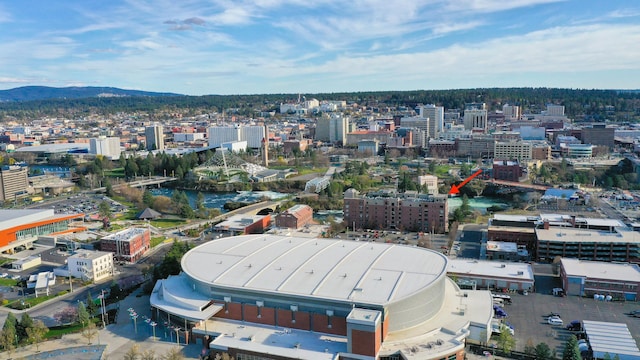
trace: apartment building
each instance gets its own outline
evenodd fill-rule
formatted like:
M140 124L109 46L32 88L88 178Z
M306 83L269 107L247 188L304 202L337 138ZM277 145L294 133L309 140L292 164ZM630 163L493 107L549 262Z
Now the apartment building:
M99 137L90 139L89 153L91 154L103 156L113 160L119 158L121 153L120 141L120 137L111 137L101 136Z
M20 198L26 197L28 194L28 167L12 166L0 166L0 201L14 201Z
M144 253L150 249L150 230L145 228L129 228L107 236L100 240L100 246L101 250L114 253L114 258L118 261L123 261L133 263L140 259Z
M502 160L517 160L521 162L531 160L533 156L532 151L532 144L528 142L518 141L512 141L504 142L496 141L494 147L494 158Z
M397 193L393 190L386 191L384 190L362 195L356 190L351 188L344 192L344 221L354 228L369 229L392 229L440 233L448 232L448 207L446 195L431 195L412 193Z

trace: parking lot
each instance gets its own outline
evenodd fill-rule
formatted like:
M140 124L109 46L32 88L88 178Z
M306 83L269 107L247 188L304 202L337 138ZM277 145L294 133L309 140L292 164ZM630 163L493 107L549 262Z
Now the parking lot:
M556 350L560 357L566 341L572 333L563 328L574 320L588 320L623 323L627 324L630 332L638 344L640 344L640 319L626 315L631 311L640 309L640 305L636 302L610 302L596 301L591 298L583 298L574 296L564 297L558 297L550 294L534 293L527 296L519 294L510 294L513 300L511 305L506 305L504 309L508 313L507 321L515 327L516 349L523 351L529 339L536 345L541 342L547 343L552 350ZM559 313L564 322L563 327L548 325L546 315L552 312Z
M84 213L85 215L89 215L98 213L99 205L102 201L106 201L110 204L112 213L126 212L127 208L123 205L103 195L97 194L78 194L76 195L71 195L52 201L32 206L29 208L38 209L55 209L55 214L65 214Z

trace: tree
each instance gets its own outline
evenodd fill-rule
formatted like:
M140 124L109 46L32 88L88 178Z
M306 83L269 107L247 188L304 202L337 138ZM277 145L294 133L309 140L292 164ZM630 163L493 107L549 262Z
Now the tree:
M54 319L60 323L65 324L67 324L72 323L76 321L78 316L77 309L73 307L69 306L64 308L58 312L54 314Z
M88 291L87 296L87 304L86 309L90 316L91 317L93 317L97 311L97 305L94 301L94 300L90 291Z
M138 360L140 354L138 345L136 344L135 344L124 354L123 359L126 360Z
M536 348L534 344L533 345L533 340L530 338L528 338L524 349L524 353L532 355L535 354L535 350Z
M89 346L90 345L93 338L97 335L98 331L97 327L93 321L89 321L86 327L84 327L81 333L82 337L86 338L88 342Z
M15 329L9 328L1 331L0 332L0 344L4 350L9 352L10 354L14 348L15 349L16 336Z
M106 196L111 197L112 197L115 195L112 184L111 183L108 179L104 179L105 192Z
M511 334L508 328L504 327L500 333L497 341L498 347L507 353L511 352L511 351L515 346L516 341L515 339Z
M91 318L91 317L85 306L83 302L79 301L77 310L78 320L82 325L84 327L88 324Z
M28 335L26 329L27 329L33 326L33 320L26 312L22 314L20 321L17 325L16 330L17 335L20 340L28 338Z
M579 348L577 339L575 335L573 335L567 340L563 353L563 360L582 360L582 359Z
M157 359L154 350L150 349L147 349L140 354L140 360L155 360Z
M2 330L5 330L9 328L13 329L14 331L16 330L18 326L18 322L15 316L12 312L7 313L7 317L3 326Z
M152 193L149 190L145 189L145 190L142 197L142 202L148 207L152 207L154 203L154 197Z
M32 326L26 328L28 339L30 343L35 343L36 347L36 351L39 351L39 344L49 330L44 324L41 320L37 319L33 321Z
M110 204L106 201L103 200L103 201L99 203L98 207L98 211L101 217L104 218L111 218L112 213Z
M180 348L176 347L171 347L162 357L163 360L183 360L184 358Z
M123 298L123 293L120 287L117 282L113 281L110 287L109 298L117 301Z
M539 343L535 348L535 355L537 360L549 360L554 358L554 357L550 348L546 343Z

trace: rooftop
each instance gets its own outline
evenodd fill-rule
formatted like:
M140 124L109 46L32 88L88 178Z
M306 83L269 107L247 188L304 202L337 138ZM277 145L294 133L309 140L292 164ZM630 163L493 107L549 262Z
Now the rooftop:
M334 239L307 238L272 235L246 235L235 237L218 239L199 246L189 251L182 259L182 268L191 278L223 288L239 288L256 291L347 302L382 305L403 299L430 285L446 271L447 259L440 253L425 249L399 245L346 241Z
M111 234L103 238L102 240L126 241L130 241L134 236L142 234L146 231L148 231L148 229L144 228L129 228L118 232L114 234Z
M533 282L534 278L533 271L530 264L524 263L502 262L463 259L450 259L447 273L464 274L478 276L485 276L494 278L513 279Z
M626 324L622 323L615 323L584 320L583 325L593 352L594 358L604 358L607 352L612 359L617 356L621 360L636 360L640 359L640 351Z
M100 258L107 255L111 255L112 257L113 253L112 252L96 251L87 250L83 249L79 249L72 255L68 257L71 259L76 258L93 260L96 259Z
M538 228L536 231L536 235L539 241L557 242L584 243L627 243L640 244L640 233L633 231L626 231L617 227L614 232L588 229L557 227L546 230Z
M590 278L609 279L615 280L636 282L640 283L640 268L637 264L619 263L613 263L594 261L589 261L567 258L563 258L561 261L563 267L568 276L578 276Z

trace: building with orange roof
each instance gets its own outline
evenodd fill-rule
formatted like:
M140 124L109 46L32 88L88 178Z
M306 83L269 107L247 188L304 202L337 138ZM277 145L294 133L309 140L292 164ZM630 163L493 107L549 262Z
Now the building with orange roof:
M80 226L73 226L72 222L78 220L82 220L84 213L72 214L56 215L53 209L2 209L0 212L0 251L5 252L12 252L16 247L21 246L30 247L39 236L44 235L53 235L83 231L87 228Z

